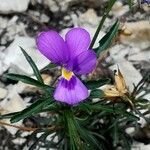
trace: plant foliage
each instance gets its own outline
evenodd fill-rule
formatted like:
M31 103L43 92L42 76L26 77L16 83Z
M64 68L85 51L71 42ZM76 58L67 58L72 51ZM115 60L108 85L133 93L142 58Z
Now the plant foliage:
M22 47L21 50L28 62L32 68L36 79L24 75L10 74L6 74L6 78L13 80L20 81L34 86L41 89L43 91L41 96L33 103L25 109L21 111L0 116L0 119L6 119L10 118L11 124L25 119L33 118L38 121L36 121L36 128L33 128L32 132L30 136L23 146L27 145L30 150L46 147L46 149L54 148L60 150L113 150L120 146L124 149L129 150L131 149L131 145L133 141L132 137L125 132L127 128L132 127L139 128L138 122L141 116L147 121L150 119L145 116L149 113L150 106L149 101L141 97L137 98L136 97L145 83L150 83L150 76L149 74L142 80L139 83L134 89L134 91L129 94L128 99L134 103L132 107L128 102L128 100L124 101L121 97L118 97L117 100L107 98L107 100L103 91L98 88L104 85L110 83L111 79L105 78L94 80L84 81L84 83L90 90L90 95L88 99L76 106L71 107L65 104L59 103L54 100L53 97L54 86L52 85L50 86L45 84L38 69L36 65L30 56L26 52ZM119 26L119 20L117 20L103 38L99 40L99 46L95 50L98 56L107 49L110 45L113 39L117 33ZM109 3L105 13L96 32L91 44L91 48L92 48L105 20L109 13L112 7L116 0L109 1ZM45 68L52 69L56 66L54 65L50 65ZM40 117L43 112L47 115L44 117ZM141 113L140 110L147 110L143 113ZM130 6L132 1L128 1ZM40 133L40 137L36 135Z

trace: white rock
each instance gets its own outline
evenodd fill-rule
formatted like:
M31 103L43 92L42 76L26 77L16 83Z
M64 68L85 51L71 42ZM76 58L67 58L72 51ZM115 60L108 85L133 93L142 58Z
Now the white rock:
M4 74L3 73L2 65L2 61L0 59L0 75Z
M135 132L135 128L134 127L130 127L126 129L125 132L130 135L134 135L132 134Z
M124 5L124 7L121 1L116 1L116 2L113 6L111 12L115 17L118 17L123 15L127 12L129 11L129 6L128 5Z
M0 99L1 99L5 98L7 94L7 90L3 88L0 88Z
M134 87L133 84L137 85L138 83L142 78L142 76L138 70L128 61L124 59L123 59L120 61L116 62L116 64L118 64L116 65L114 65L109 68L112 70L116 70L117 68L117 66L118 65L124 77L126 82L126 84L130 91L132 91Z
M43 14L39 17L41 18L40 21L45 23L49 21L49 17L47 15Z
M7 14L14 12L22 12L27 10L29 2L31 1L29 0L0 0L0 13Z
M124 45L118 44L109 49L110 54L110 58L111 56L115 62L117 62L122 59L124 59L124 58L130 51L130 47L125 47Z
M148 4L146 3L142 5L143 10L148 13L149 11L150 13L150 8Z
M94 27L98 25L100 18L101 17L98 17L94 9L88 9L85 13L81 14L78 20L79 24L81 25L86 24L90 25Z
M12 17L9 21L7 25L10 26L15 25L17 20L18 20L19 17L15 15L15 16Z
M6 109L5 110L8 112L13 112L20 111L26 108L26 104L20 96L16 93L16 94L13 95L13 98L12 96L8 102L7 102L5 106L2 107Z
M59 8L54 0L46 0L44 1L45 5L47 5L52 12L56 12L59 11Z
M14 142L12 143L19 145L17 144L21 145L27 140L24 138L17 138L11 141Z
M10 91L10 92L3 102L2 101L1 105L3 109L2 114L5 114L15 112L20 111L26 108L26 104L27 105L23 100L17 93L17 92L14 91ZM19 130L16 128L5 126L5 127L10 133L14 135ZM20 121L14 124L15 125L20 126L22 123L22 121ZM10 124L10 123L9 119L4 119L6 120L2 120L5 122ZM9 102L8 100L9 98Z
M5 19L1 17L0 18L0 23L1 21L0 25L0 29L2 29L6 28L6 27L8 23L8 19L5 18Z
M145 61L150 62L150 51L142 51L142 52L132 55L131 55L127 58L132 61Z
M3 62L5 55L2 51L3 51L3 49L1 50L2 47L0 47L0 75L2 75L5 70L6 72L7 68L7 67Z
M18 70L21 74L24 73L29 75L33 74L33 72L31 68L21 51L19 46L20 46L26 50L27 52L32 58L38 67L38 69L40 69L44 68L47 64L48 66L49 60L44 57L37 49L36 51L35 44L35 39L28 37L16 37L15 39L7 49L6 51L5 49L5 56L4 63L8 66L6 67L11 67L15 69L13 70Z
M69 5L69 2L73 1L71 0L45 0L43 1L45 5L47 5L52 12L56 12L60 10L59 9L62 11L66 11Z
M132 22L128 22L124 24L125 28L125 29L129 30L132 34L129 36L128 36L121 34L120 39L121 43L133 46L139 47L141 49L145 49L149 47L150 47L150 23L147 19L147 21L142 21Z
M17 85L11 85L7 86L8 90L8 93L6 97L3 101L1 101L0 105L2 109L2 114L12 113L15 112L20 111L26 108L28 104L27 103L27 102L22 99L18 93L20 93L22 91L21 87L16 84ZM5 127L10 133L14 135L19 130L16 128L5 126ZM22 120L18 122L13 125L21 126L22 124ZM5 119L5 120L2 121L8 123L10 124L10 120L9 119Z
M132 146L131 150L150 150L150 144L146 145L142 144L144 143L134 142L134 144Z

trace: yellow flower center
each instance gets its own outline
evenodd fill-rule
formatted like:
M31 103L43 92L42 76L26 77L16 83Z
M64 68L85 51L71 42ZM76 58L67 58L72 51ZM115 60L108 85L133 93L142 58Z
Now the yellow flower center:
M69 81L73 75L73 72L69 71L68 71L64 68L62 68L62 75L65 79Z

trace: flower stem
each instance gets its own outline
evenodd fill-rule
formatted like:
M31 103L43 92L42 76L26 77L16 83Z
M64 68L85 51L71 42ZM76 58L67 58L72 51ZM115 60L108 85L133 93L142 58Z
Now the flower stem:
M83 150L83 146L81 141L77 130L75 124L74 115L71 109L70 110L66 110L65 113L64 112L66 122L65 123L67 126L67 128L70 140L70 149L73 150Z
M100 31L101 30L104 23L108 15L116 0L110 0L108 4L108 6L106 10L106 12L104 12L104 14L102 18L96 31L92 40L91 44L90 45L90 49L93 48L94 45Z

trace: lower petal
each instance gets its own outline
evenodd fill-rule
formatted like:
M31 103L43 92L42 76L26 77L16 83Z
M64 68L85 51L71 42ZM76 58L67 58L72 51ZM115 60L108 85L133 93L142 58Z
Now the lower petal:
M88 91L88 90L85 86L77 77L73 76L69 81L63 78L61 78L54 93L54 96L55 100L66 103L70 105L74 105L84 100L89 96Z

